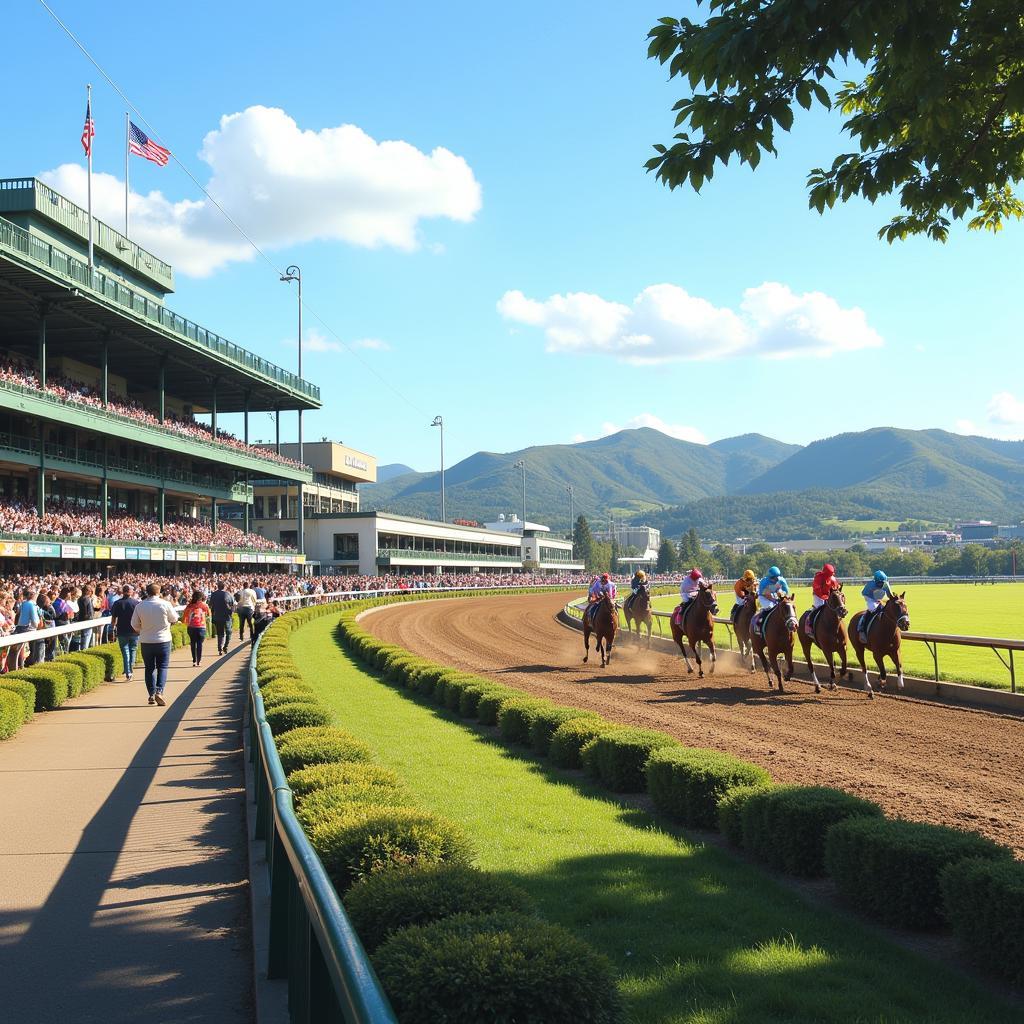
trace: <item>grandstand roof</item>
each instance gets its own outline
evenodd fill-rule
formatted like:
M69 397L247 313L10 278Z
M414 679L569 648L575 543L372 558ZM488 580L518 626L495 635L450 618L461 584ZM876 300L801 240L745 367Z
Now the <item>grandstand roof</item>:
M212 407L215 379L218 411L242 412L248 392L250 410L315 409L321 405L318 387L174 313L142 289L131 287L115 269L88 268L68 230L66 245L53 240L59 231L44 237L0 216L0 320L4 348L33 358L37 351L40 310L47 309L47 345L50 358L64 356L99 366L106 338L111 371L127 378L131 385L148 391L156 388L160 361L166 356L166 390L203 408ZM19 184L31 181L35 196L35 179L6 179Z

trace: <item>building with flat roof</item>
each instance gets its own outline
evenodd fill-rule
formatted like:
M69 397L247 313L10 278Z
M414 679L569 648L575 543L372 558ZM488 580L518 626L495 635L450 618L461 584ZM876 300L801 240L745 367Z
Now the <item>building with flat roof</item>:
M307 555L324 573L370 575L384 574L439 575L444 573L583 572L584 563L571 561L571 542L544 537L545 527L529 523L538 535L525 537L516 530L473 527L433 521L378 511L310 515L305 525ZM562 557L567 547L570 559Z
M250 533L254 479L285 480L292 486L313 484L313 471L279 452L249 444L249 413L317 409L321 405L318 387L169 309L164 301L174 286L173 268L116 230L93 217L94 263L88 263L89 218L85 211L35 178L0 179L0 554L8 571L21 563L42 569L50 559L90 570L113 562L300 563L303 556ZM224 413L242 413L243 437L229 435L218 421ZM220 519L226 504L240 509L237 527Z

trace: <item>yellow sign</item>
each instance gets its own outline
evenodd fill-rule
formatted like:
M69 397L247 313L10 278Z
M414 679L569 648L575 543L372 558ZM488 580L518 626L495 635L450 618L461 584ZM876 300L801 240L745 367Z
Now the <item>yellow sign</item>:
M28 553L28 546L27 542L0 542L0 557L27 557Z
M96 559L111 559L111 548L108 546L96 546Z

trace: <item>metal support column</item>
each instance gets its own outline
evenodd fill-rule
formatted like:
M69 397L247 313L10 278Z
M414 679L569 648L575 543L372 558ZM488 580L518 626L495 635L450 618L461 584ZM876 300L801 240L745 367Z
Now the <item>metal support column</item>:
M108 510L109 496L108 477L107 473L108 469L108 439L104 435L103 442L103 472L101 486L101 519L103 530L106 531L108 524Z
M280 410L275 408L275 443L277 456L281 454L280 425Z
M108 407L109 395L109 335L105 334L103 339L101 360L101 385L102 403L104 408Z
M248 490L250 478L248 471L243 474L243 483L245 487L245 495L243 501L243 528L246 535L250 532L250 507L248 495ZM250 392L246 390L244 398L244 414L243 418L244 432L244 440L245 444L249 445L249 432Z
M45 514L46 498L46 488L45 473L46 469L44 420L40 420L38 427L39 451L39 464L37 494L37 510L40 517ZM43 303L40 307L40 314L38 336L38 370L41 387L45 389L47 382L47 306Z
M48 307L44 302L40 307L40 315L38 333L38 369L41 387L45 389L47 385L47 325Z
M158 489L157 502L157 506L158 520L161 531L163 531L166 523L166 492L165 488L162 484Z
M166 369L167 357L165 353L161 358L159 366L158 383L158 417L161 424L165 423L166 405Z
M218 378L214 377L212 382L213 388L212 396L211 419L211 428L214 441L217 436L218 395Z
M214 534L216 534L218 523L217 499L214 497L211 498L211 528Z

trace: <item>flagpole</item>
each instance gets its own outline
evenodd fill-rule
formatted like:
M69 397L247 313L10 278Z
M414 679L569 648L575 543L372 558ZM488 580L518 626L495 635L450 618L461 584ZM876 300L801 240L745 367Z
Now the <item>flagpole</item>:
M126 111L125 116L126 133L125 138L125 236L129 239L129 138L130 134L129 121L129 112Z
M93 140L90 136L87 157L87 181L88 247L88 265L91 271L94 263L93 225L92 208L92 158ZM92 119L91 110L91 84L87 84L87 110L90 121Z

